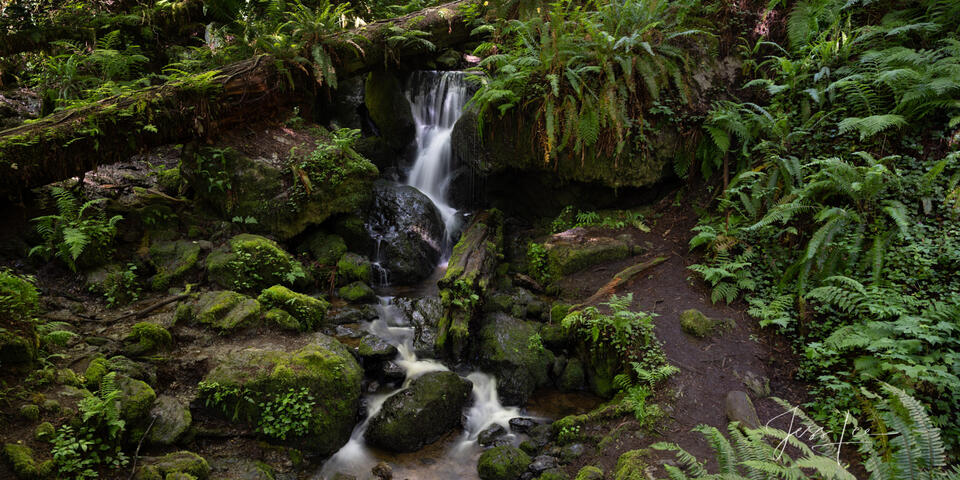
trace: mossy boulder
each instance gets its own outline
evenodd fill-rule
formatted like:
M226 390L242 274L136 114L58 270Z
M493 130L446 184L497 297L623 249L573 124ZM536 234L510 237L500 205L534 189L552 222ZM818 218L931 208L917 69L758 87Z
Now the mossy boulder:
M191 313L189 317L194 319L200 323L211 327L225 334L256 325L260 320L262 307L258 301L245 295L231 291L211 291L200 296L195 305L189 307Z
M376 301L376 294L370 286L361 281L356 281L338 289L338 295L343 299L352 303L371 303Z
M700 311L695 309L690 309L682 312L679 317L681 329L686 333L698 338L704 338L713 334L718 328L729 321L715 319L707 316Z
M557 381L557 386L561 391L566 392L574 391L583 389L585 382L585 371L583 362L575 358L568 361L564 367L562 372Z
M295 332L305 331L299 320L280 308L273 308L264 313L264 321L267 325L279 327L280 329Z
M275 285L263 291L257 299L264 309L279 309L290 315L297 322L299 331L306 331L315 329L324 325L327 311L330 305L326 300L316 298L303 294L295 292L281 285ZM279 319L273 317L273 320L279 323Z
M5 443L3 449L3 454L17 478L24 480L35 480L47 477L52 472L53 462L37 462L31 448L25 445L12 443Z
M376 126L380 137L384 139L393 151L399 152L405 149L413 140L416 133L416 127L411 110L410 104L404 92L400 81L392 72L384 70L374 70L367 77L364 89L364 101L371 120Z
M372 265L370 261L364 257L357 254L348 252L343 255L337 263L337 271L338 283L345 284L353 281L370 282L372 277Z
M331 234L321 231L317 231L308 235L301 246L301 250L307 252L320 266L334 267L340 259L347 251L347 245L343 238L339 235Z
M135 379L141 380L149 384L156 382L156 369L152 365L136 362L124 356L115 356L108 359L102 356L95 356L89 363L83 375L86 387L92 390L98 388L103 377L110 372L114 372Z
M148 260L151 266L157 271L151 280L151 285L154 290L163 290L180 281L197 268L202 250L199 242L186 240L157 242L150 247L148 254Z
M557 279L581 271L598 264L628 258L632 253L632 247L625 239L602 234L591 233L580 227L550 236L543 244L547 252L547 269L551 278Z
M240 389L259 401L272 401L275 395L294 389L307 388L316 401L307 435L297 437L287 437L288 441L319 456L330 455L346 443L356 422L359 405L362 370L347 348L332 338L315 332L305 347L294 351L285 351L250 348L230 353L221 358L217 366L206 375L204 382L213 388ZM237 405L226 406L231 411L236 408L238 419L256 426L262 414L256 403L241 402Z
M226 247L211 252L206 259L206 266L210 280L222 287L244 292L258 292L273 285L296 286L306 286L309 282L308 274L303 265L274 241L258 235L248 234L241 234L231 238Z
M371 419L366 434L366 439L371 444L387 450L401 452L412 452L434 442L446 433L460 425L463 408L472 393L472 383L449 371L427 373L413 380L407 388L393 395L385 401L379 412Z
M507 445L495 447L485 451L479 458L477 468L479 476L482 480L516 480L526 471L528 466L531 462L531 457L518 448Z
M577 474L574 480L603 480L604 477L603 470L595 466L589 465L580 469Z
M496 375L498 391L503 402L509 405L523 405L536 388L547 385L549 381L549 372L555 358L552 352L536 345L529 339L539 331L539 323L519 320L501 313L497 313L487 317L485 325L479 330L479 362L482 369Z
M134 325L130 334L126 339L125 353L132 356L150 355L171 347L173 343L172 335L163 327L155 323L149 322L141 322Z
M151 444L158 445L172 445L190 428L192 421L192 416L189 409L179 400L172 396L160 395L154 404L150 412L150 416L156 419L153 426L147 434L146 441Z
M632 450L621 454L616 465L613 478L615 480L645 480L648 478L646 472L647 465L646 460L646 452L642 450Z
M207 461L202 457L192 452L186 451L178 451L159 457L150 457L143 459L143 466L137 472L135 479L147 480L153 478L165 478L172 474L187 474L199 480L205 480L210 477L211 469Z
M116 375L116 385L120 392L119 398L120 414L121 418L129 424L133 424L147 418L153 406L157 396L152 387L143 381L131 378L124 375Z
M31 422L35 422L39 420L40 416L40 409L39 405L33 404L23 404L19 409L19 413L20 417Z
M364 360L377 361L390 360L397 356L398 350L396 346L392 345L383 339L375 335L370 334L362 337L357 348L357 354Z

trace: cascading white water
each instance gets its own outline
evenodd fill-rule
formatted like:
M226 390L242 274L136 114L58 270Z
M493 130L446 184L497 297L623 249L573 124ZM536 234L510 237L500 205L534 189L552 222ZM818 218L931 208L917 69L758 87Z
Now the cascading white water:
M417 71L411 76L408 97L416 127L416 159L408 177L408 184L416 188L429 197L439 210L449 235L456 227L456 209L450 205L447 194L450 182L452 150L451 145L451 137L454 126L461 115L468 98L466 74L462 72Z
M364 326L366 330L398 348L398 355L395 362L404 369L406 377L401 388L387 393L377 393L366 396L368 415L354 430L348 443L324 463L315 479L328 479L338 472L353 475L360 479L369 478L371 468L384 459L365 445L364 435L371 418L377 414L387 398L405 388L411 380L428 372L449 370L440 362L433 359L419 359L415 353L413 344L415 331L392 302L392 297L381 297L377 306L378 318ZM462 469L464 462L475 461L480 451L477 441L478 434L493 424L499 424L509 430L509 419L520 416L520 410L515 407L502 407L496 392L496 380L493 376L478 372L474 372L465 377L473 383L473 403L466 413L466 422L461 436L442 452L445 461L460 467L442 473L436 472L416 478L452 479L474 478L475 472L472 468ZM403 465L395 465L395 473L400 474L396 469L403 470Z

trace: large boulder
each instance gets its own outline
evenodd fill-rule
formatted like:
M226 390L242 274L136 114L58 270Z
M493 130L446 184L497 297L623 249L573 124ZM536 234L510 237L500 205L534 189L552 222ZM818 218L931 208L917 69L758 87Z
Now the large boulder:
M250 234L241 234L231 238L226 245L210 253L206 260L206 266L210 280L222 287L243 292L254 293L275 285L296 286L306 286L309 282L308 273L302 264L275 242L262 236Z
M257 300L236 292L226 291L213 291L202 294L194 304L185 303L178 307L176 317L178 321L187 320L195 320L202 324L213 328L223 334L227 334L250 327L258 325L261 319L262 307Z
M547 270L551 278L558 279L598 264L622 259L630 256L635 253L629 237L617 237L609 234L592 232L582 228L575 228L551 236L543 244L547 253Z
M263 141L241 141L224 148L200 148L192 143L185 146L181 160L181 174L202 202L225 220L243 223L245 230L270 234L282 240L294 237L313 225L318 225L334 215L353 212L367 205L370 199L370 185L379 175L377 167L347 146L331 146L331 135L318 129L271 128L261 133Z
M538 332L539 323L519 320L501 313L497 313L488 317L485 324L479 331L479 350L478 354L481 368L496 376L499 396L504 403L510 405L523 405L537 387L546 385L549 381L549 372L555 358L552 352L531 342L529 338Z
M185 240L157 242L150 247L148 254L149 263L157 271L150 282L154 290L162 290L181 280L194 270L198 263L202 249L200 242Z
M372 234L379 240L379 257L381 265L388 271L390 282L396 284L411 284L426 278L434 271L442 253L444 233L444 225L439 211L427 196L414 187L402 185L379 179L374 186L374 208L370 211L367 222Z
M325 457L335 452L347 442L356 423L361 391L362 369L346 347L327 335L314 333L305 347L293 351L271 350L251 348L231 352L221 357L216 367L204 377L206 395L219 391L224 392L240 390L258 401L253 402L237 401L235 405L226 405L225 409L236 413L239 420L257 425L263 413L260 405L275 399L277 395L293 390L307 388L315 403L310 414L308 432L302 436L288 435L286 440L312 454Z
M295 292L281 285L275 285L261 292L258 300L265 310L278 309L290 315L296 323L297 330L304 331L315 329L324 325L327 311L330 305L326 300L312 297L307 295Z
M479 476L482 480L518 480L526 470L531 461L531 457L518 448L509 445L495 447L485 451L479 458L477 467Z
M155 419L154 424L147 433L146 439L149 443L157 445L172 445L188 430L192 422L192 417L189 409L179 400L172 396L161 395L156 400L150 412L150 416Z
M395 394L386 400L380 410L370 421L365 437L369 443L387 450L402 452L413 452L437 440L446 433L460 425L463 409L472 391L472 383L449 371L427 373L413 380L407 388Z

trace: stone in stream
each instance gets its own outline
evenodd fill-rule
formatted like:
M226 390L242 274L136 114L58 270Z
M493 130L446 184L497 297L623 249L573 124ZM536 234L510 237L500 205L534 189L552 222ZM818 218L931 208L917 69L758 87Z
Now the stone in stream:
M509 423L511 430L521 433L525 433L527 432L537 425L537 422L529 418L523 417L516 417L509 420Z
M385 462L380 462L372 468L371 473L379 480L392 480L393 476L393 471L389 464Z
M413 284L427 277L435 270L443 248L444 225L439 211L427 196L414 187L396 184L383 180L378 180L374 186L374 207L369 211L367 223L374 236L379 239L379 252L382 266L388 271L391 284Z
M478 443L482 446L489 446L493 444L498 440L508 433L500 424L493 424L479 433L477 439Z
M725 410L727 418L731 422L740 422L741 426L753 429L760 428L760 422L755 407L747 394L742 391L731 391L726 395L725 404Z
M357 348L358 355L366 361L368 360L373 362L392 359L397 356L398 351L397 347L389 343L385 340L375 335L369 334L362 337Z
M373 445L392 451L401 452L412 452L434 442L446 433L460 425L463 409L472 391L472 383L449 371L427 373L413 380L407 388L393 395L386 400L378 413L371 419L365 435L367 441Z
M353 303L374 303L377 299L376 294L372 288L362 281L356 281L341 287L337 291L339 297L348 302Z
M547 455L540 455L535 457L528 467L530 471L537 475L545 471L556 468L558 467L560 463L558 458Z
M498 392L504 405L523 405L536 388L546 385L549 381L549 371L554 361L554 354L548 350L531 345L529 338L538 332L539 324L516 319L501 313L496 313L487 317L486 324L479 330L479 351L480 367L496 376Z
M514 480L519 479L526 470L531 460L529 456L521 450L515 447L509 446L498 446L485 451L479 458L477 469L481 480Z

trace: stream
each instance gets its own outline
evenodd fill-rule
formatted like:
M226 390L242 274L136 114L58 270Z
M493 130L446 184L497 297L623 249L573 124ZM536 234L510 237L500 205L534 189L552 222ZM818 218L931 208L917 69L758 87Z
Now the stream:
M428 372L451 370L437 359L417 357L414 347L415 329L394 304L395 296L412 298L437 295L436 282L442 276L460 225L457 209L450 205L448 198L451 172L451 133L469 97L465 72L420 71L412 74L407 95L416 125L416 154L406 182L427 196L439 212L445 227L443 254L434 274L415 286L390 285L390 272L380 266L383 260L378 242L374 256L380 297L376 306L377 318L362 325L363 329L396 347L398 352L394 362L403 369L405 377L399 388L385 386L365 395L366 415L354 430L348 443L325 462L313 478L317 480L331 480L338 474L350 475L360 479L376 478L370 471L380 462L388 462L395 478L450 480L479 478L475 466L483 448L478 444L478 434L496 424L504 428L506 433L498 442L518 445L522 437L510 431L509 421L517 416L540 417L515 406L503 407L498 395L496 378L488 373L467 370L454 372L472 382L472 398L464 409L462 429L452 431L437 441L416 452L399 454L385 451L366 445L365 436L370 421L388 398L407 387L412 380ZM565 400L548 396L547 402L531 400L531 404L565 404Z

